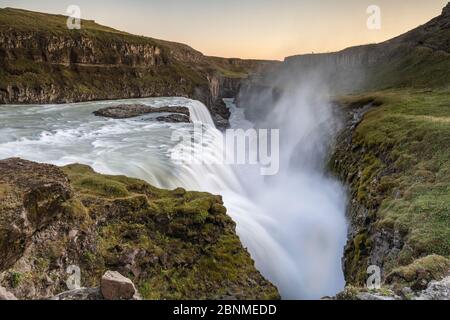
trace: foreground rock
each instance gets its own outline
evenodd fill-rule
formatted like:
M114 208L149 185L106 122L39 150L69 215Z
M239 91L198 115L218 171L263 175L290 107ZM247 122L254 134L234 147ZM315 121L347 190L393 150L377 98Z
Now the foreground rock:
M0 286L0 300L17 300L17 299L12 293L8 292L5 288Z
M81 299L97 299L102 277L108 269L130 277L140 295L145 299L268 299L280 298L277 290L257 271L249 254L242 246L235 232L235 224L226 213L221 197L199 192L188 192L181 188L172 191L155 188L143 181L122 176L107 176L96 173L90 167L76 164L61 168L14 158L0 161L0 285L19 299L44 299L55 297L60 300ZM78 266L80 270L81 287L88 288L69 292L66 283L70 275L67 271L69 266ZM118 295L108 297L122 296L121 288Z
M23 255L26 248L30 245L33 235L40 229L46 226L54 219L61 215L64 211L63 203L72 197L72 191L67 176L59 169L50 165L39 165L18 159L0 161L0 270L8 269Z
M172 113L178 113L189 117L190 115L189 109L187 107L179 106L175 106L153 107L141 104L124 104L111 107L103 108L93 112L94 115L99 116L117 119L122 119L135 117L147 114L156 113L163 113L167 112Z
M128 300L132 299L137 296L137 291L132 281L119 273L114 271L107 271L103 276L101 280L101 292L104 298L108 300Z

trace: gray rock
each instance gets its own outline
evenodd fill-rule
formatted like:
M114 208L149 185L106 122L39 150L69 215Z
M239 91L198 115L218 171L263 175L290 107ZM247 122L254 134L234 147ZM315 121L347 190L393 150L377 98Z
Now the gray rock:
M139 299L137 291L132 281L119 273L115 271L107 271L103 276L101 280L101 292L104 298L108 300L134 300Z
M96 287L98 288L84 288L76 289L64 292L61 293L49 299L52 300L103 300L103 297L100 291L100 288Z
M373 301L377 300L382 301L386 301L401 300L401 298L395 295L381 295L376 293L372 293L364 292L366 293L361 293L357 294L357 299L360 300L364 300Z
M163 112L183 114L188 117L191 116L188 107L179 106L175 106L153 107L141 104L123 104L115 106L103 108L93 112L94 116L99 116L117 119L122 119L135 117L147 114L156 113L165 113Z
M8 291L3 287L0 286L0 300L17 300L17 298L13 294Z
M164 116L160 116L156 118L156 120L161 122L178 123L189 123L190 121L190 117L186 115L182 114L169 114L171 115Z
M440 281L431 281L428 286L428 288L422 291L420 295L416 300L450 300L450 276L447 277Z

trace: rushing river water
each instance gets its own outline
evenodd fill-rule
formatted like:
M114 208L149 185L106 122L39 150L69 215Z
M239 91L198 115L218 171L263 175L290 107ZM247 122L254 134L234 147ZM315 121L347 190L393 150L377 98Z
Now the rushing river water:
M149 98L118 101L106 101L56 105L0 106L0 159L15 157L58 165L64 165L77 162L92 166L96 171L107 174L122 174L143 179L158 187L169 188L183 187L190 190L205 191L222 195L229 214L237 222L237 231L244 245L249 249L259 270L278 287L284 298L316 298L337 293L344 285L340 263L345 235L345 224L341 196L336 194L336 187L334 181L318 180L309 174L295 175L303 182L299 184L281 174L279 178L267 182L254 170L244 167L240 168L221 163L205 164L178 163L172 159L171 154L177 143L171 139L174 129L189 134L194 130L192 124L173 124L156 122L153 116L145 116L129 119L108 119L94 116L92 112L101 108L122 103L139 103L153 106L180 105L190 108L192 120L210 129L202 142L203 154L210 158L220 158L223 153L222 146L219 142L223 137L222 133L216 130L208 110L199 102L184 98ZM226 101L232 113L230 121L233 128L249 128L253 125L245 119L243 111L235 107L231 101ZM292 197L286 198L286 189L290 195L294 191L298 201L292 202ZM196 144L183 146L187 148L198 148ZM311 201L319 203L317 207L311 206Z

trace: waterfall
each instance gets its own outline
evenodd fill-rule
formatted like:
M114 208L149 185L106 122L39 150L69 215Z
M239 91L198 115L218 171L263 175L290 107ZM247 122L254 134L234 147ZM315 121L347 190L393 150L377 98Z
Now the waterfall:
M142 179L158 187L172 189L178 187L222 195L229 214L237 224L237 232L244 246L248 248L259 270L278 287L284 298L318 298L322 295L336 293L341 287L340 267L335 263L340 259L342 240L336 234L342 233L342 220L336 208L342 205L333 182L306 173L291 175L285 169L279 177L265 181L256 168L230 166L220 161L224 153L223 134L215 128L210 114L202 103L184 98L148 98L116 101L91 102L61 105L7 106L0 107L0 158L19 157L34 161L64 165L77 162L92 166L96 171L107 174L121 174ZM201 142L177 142L172 139L174 131L192 136L194 124L159 123L144 117L117 120L95 117L92 112L103 107L121 103L141 103L157 107L167 105L180 105L189 107L192 121L203 126L206 131ZM193 151L202 147L202 159L211 160L206 163L178 163L172 159L172 151L177 148ZM251 123L245 120L243 113L228 101L232 114L232 122L235 127L252 127ZM314 208L312 201L318 203Z
M200 102L195 100L191 100L187 105L189 109L190 113L191 121L196 122L198 122L214 127L214 123L212 119L211 115L207 108Z

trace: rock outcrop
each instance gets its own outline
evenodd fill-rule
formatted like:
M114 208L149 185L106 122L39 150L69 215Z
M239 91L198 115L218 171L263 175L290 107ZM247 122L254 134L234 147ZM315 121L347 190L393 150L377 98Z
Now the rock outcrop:
M22 256L32 241L33 236L42 228L47 226L50 222L59 217L64 211L63 204L70 199L73 195L67 176L60 170L50 165L31 165L27 162L18 159L9 161L0 161L0 245L0 270L8 269Z
M240 299L266 299L279 297L277 290L257 271L249 254L242 246L235 232L235 225L227 214L221 198L207 193L189 192L180 188L172 191L155 188L143 181L122 176L107 176L96 173L90 167L75 164L60 168L14 158L0 161L0 285L19 299L79 299L97 299L102 277L108 269L129 275L143 299L219 299L225 297ZM67 280L74 275L67 270L76 270L74 266L79 268L80 285L85 288L67 293Z
M440 281L432 281L429 285L427 289L421 292L421 294L415 299L418 300L450 300L450 276L449 276Z
M406 300L450 300L450 276L448 276L439 281L431 281L426 288L427 289L415 291L408 287L403 288L399 295L388 288L383 288L370 290L361 288L351 287L347 287L345 290L334 297L330 298L323 298L329 300L351 300L374 301L383 301Z
M122 104L120 105L103 108L93 112L94 115L99 116L117 119L122 119L135 117L140 116L147 114L158 113L175 113L183 115L189 118L190 116L189 108L180 106L153 107L141 104Z

